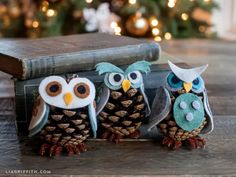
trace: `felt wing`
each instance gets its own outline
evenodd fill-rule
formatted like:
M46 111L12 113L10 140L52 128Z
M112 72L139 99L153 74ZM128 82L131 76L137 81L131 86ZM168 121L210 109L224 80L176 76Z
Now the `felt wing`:
M207 119L207 123L206 125L201 132L203 134L207 134L212 132L214 128L213 117L213 116L212 112L210 108L207 94L206 90L204 90L203 93L203 102L205 111L207 115L206 117Z
M98 94L96 98L96 105L97 103L96 110L96 115L98 115L103 109L107 103L110 95L110 91L108 87L104 84L99 88Z
M88 106L88 112L89 116L90 124L92 128L93 133L93 137L96 138L97 134L97 124L96 113L95 108L93 103L90 103Z
M49 106L45 103L41 97L42 96L38 96L35 102L34 106L31 121L28 129L29 131L29 135L27 136L31 137L35 135L41 131L44 126L47 122L49 114Z
M144 84L142 84L140 88L142 95L143 95L146 106L146 116L149 116L151 113L151 109L150 108L148 99L145 93L145 91Z
M152 112L150 118L149 122L148 131L149 131L164 119L170 113L171 109L171 99L168 90L162 87L158 88L160 89L157 89L156 95L153 102L151 112Z

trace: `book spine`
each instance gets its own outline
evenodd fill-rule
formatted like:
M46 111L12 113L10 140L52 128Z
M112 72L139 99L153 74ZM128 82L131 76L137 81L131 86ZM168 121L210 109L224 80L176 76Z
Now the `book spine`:
M144 59L148 61L153 61L158 59L160 55L160 48L158 44L154 42L146 43L136 45L130 45L122 47L116 48L112 48L96 50L92 50L72 53L68 54L63 54L55 56L47 57L40 57L32 59L24 60L26 63L23 64L24 70L24 76L20 79L27 79L44 76L56 74L62 74L70 72L76 72L89 70L93 69L96 64L100 62L110 62L118 66L130 64L136 61Z

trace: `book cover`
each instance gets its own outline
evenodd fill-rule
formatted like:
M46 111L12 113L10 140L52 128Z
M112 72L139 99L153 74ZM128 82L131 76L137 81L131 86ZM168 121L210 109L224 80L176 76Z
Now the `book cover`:
M16 78L23 80L55 74L62 74L70 72L78 72L93 69L96 64L103 61L107 61L120 66L144 59L148 61L153 61L158 59L160 54L160 46L155 42L144 40L140 40L128 37L111 35L98 33L89 33L91 34L74 35L57 37L36 39L5 40L0 40L0 70L12 75Z

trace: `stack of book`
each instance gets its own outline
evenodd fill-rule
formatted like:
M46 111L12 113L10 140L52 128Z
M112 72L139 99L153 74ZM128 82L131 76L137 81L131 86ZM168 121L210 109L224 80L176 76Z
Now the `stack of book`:
M100 62L110 62L118 66L123 66L128 65L136 61L144 59L153 63L152 68L152 73L144 77L147 94L149 97L151 102L157 88L163 84L163 80L169 69L166 64L157 64L157 61L160 57L160 48L158 44L154 42L145 40L140 40L127 37L103 34L96 33L92 34L75 35L40 39L16 40L0 40L0 70L12 75L14 79L15 87L15 95L16 119L19 135L23 135L27 134L27 128L30 121L33 103L38 94L38 86L40 82L45 76L54 75L78 74L81 77L87 77L93 81L97 85L103 81L103 76L99 76L94 70L95 65ZM167 60L169 58L165 55L161 55Z

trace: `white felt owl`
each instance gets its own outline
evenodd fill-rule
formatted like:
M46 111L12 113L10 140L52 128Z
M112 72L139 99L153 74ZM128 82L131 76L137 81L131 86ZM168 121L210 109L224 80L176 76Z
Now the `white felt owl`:
M73 77L66 81L63 77L57 76L49 76L42 80L39 86L39 96L36 101L35 104L31 121L29 127L29 137L39 134L43 141L40 150L41 155L49 154L50 156L59 155L62 151L66 151L70 154L75 154L81 151L85 151L85 147L83 143L90 135L92 130L93 137L96 137L97 125L95 107L94 101L95 97L95 87L93 83L86 78Z
M213 117L210 108L204 82L201 75L207 67L207 65L195 68L189 69L184 69L179 67L175 65L169 61L169 65L171 69L171 71L167 76L165 80L165 86L158 89L152 107L152 114L150 120L149 126L149 130L156 126L157 126L164 135L163 144L174 149L178 149L183 143L191 146L191 150L193 148L203 147L205 144L205 140L197 135L201 134L205 134L210 133L213 129Z

